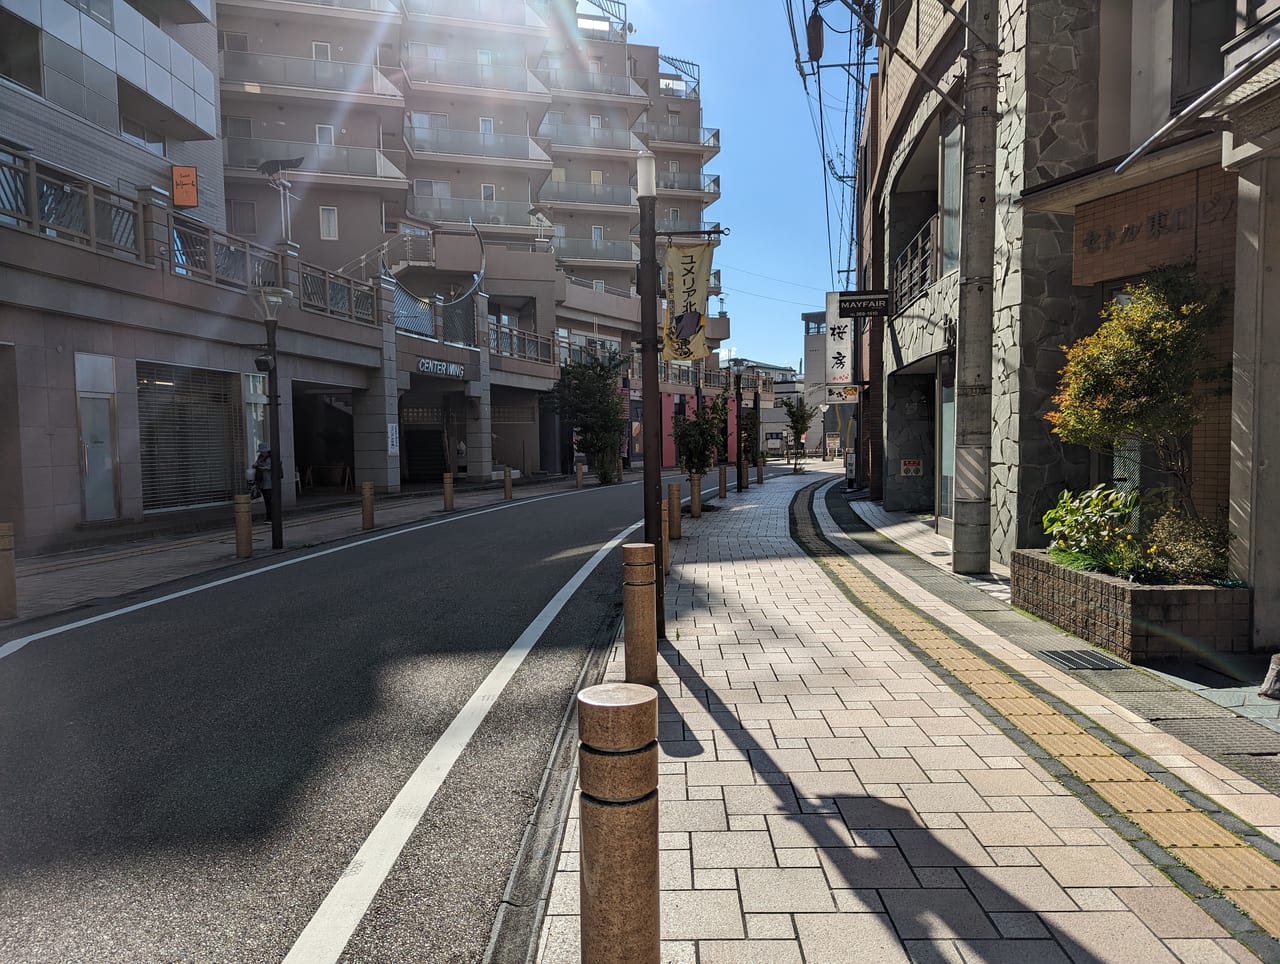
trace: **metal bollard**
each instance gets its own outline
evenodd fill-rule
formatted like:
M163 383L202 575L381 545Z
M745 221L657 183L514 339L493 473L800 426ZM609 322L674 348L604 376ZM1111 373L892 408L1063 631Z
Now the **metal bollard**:
M446 472L443 476L443 508L445 512L451 512L454 508L454 479L452 473Z
M510 466L504 466L504 500L509 501L513 500L512 483L512 474Z
M667 499L662 499L661 504L661 520L660 529L661 537L662 571L664 575L670 574L670 567L669 546L670 542L669 529L669 508Z
M370 481L364 481L362 484L362 529L367 530L374 528L374 484Z
M583 489L583 470L584 468L582 463L578 463L575 465L576 485L576 489Z
M682 538L681 528L682 518L681 483L669 483L668 487L669 523L668 533L670 540L678 540Z
M757 474L757 484L764 484L764 462L758 460L756 464Z
M585 964L658 964L661 956L660 899L658 869L658 786L657 693L653 688L629 683L612 683L590 687L578 693L580 815L580 960Z
M249 495L234 495L234 506L236 542L236 558L252 558L252 532L251 503Z
M657 647L656 590L654 566L656 554L654 545L647 543L623 544L624 648L625 682L653 686L657 685Z
M718 494L719 498L723 500L727 497L727 466L723 464L719 466L719 485Z
M691 477L691 499L690 504L691 514L691 518L700 518L701 514L701 490L700 490L702 475L693 474Z
M0 619L17 618L18 613L16 580L14 527L12 523L0 523Z

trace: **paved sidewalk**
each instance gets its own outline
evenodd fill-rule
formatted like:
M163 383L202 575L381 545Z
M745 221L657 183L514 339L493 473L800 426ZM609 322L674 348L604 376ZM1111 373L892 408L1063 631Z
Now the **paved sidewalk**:
M881 561L841 556L841 563L881 604L874 619L833 582L831 566L805 553L790 536L788 507L794 493L821 477L821 469L731 495L724 510L684 524L684 538L671 546L667 631L660 653L660 843L664 961L712 962L979 961L1253 961L1249 945L1268 958L1280 948L1221 897L1180 866L1165 873L1151 861L1164 854L1127 821L1102 818L1069 789L1066 768L1025 735L1003 724L973 691L984 684L1018 685L991 669L970 669L970 690L916 644L926 636L957 657L954 666L987 665L915 612L934 615L1004 661L1053 684L1153 753L1162 749L1159 729L1083 687L924 591ZM544 925L539 961L577 962L578 847L575 806L568 823ZM1266 888L1275 863L1243 844L1266 839L1237 820L1233 846L1260 861L1257 885ZM616 648L606 679L622 679L621 648ZM1064 714L1044 703L1050 732ZM1134 770L1141 785L1164 791L1146 772ZM889 584L912 597L908 605L881 588ZM820 511L818 524L833 538L835 526ZM1213 762L1178 758L1203 771ZM1264 913L1276 890L1262 890ZM1097 760L1116 753L1100 742Z

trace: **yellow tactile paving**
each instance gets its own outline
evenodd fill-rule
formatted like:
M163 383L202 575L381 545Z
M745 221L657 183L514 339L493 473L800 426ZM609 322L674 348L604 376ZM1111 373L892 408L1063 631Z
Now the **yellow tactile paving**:
M1272 936L1280 937L1280 866L1198 811L1166 787L1099 740L1084 733L1077 725L976 653L960 645L879 586L862 568L844 555L837 560L823 558L828 571L854 593L863 609L894 627L918 647L928 653L1012 723L1079 776L1087 784L1212 886L1223 891ZM810 547L822 551L809 511L801 511L802 500L796 501L796 533L811 538Z

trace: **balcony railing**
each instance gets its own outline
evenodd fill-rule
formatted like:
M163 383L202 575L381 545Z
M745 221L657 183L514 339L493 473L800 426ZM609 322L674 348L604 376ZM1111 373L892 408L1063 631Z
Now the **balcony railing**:
M397 329L442 342L476 348L476 319L474 301L468 298L456 303L446 305L416 296L400 285L396 285L394 292L394 302L395 322Z
M485 23L496 23L538 26L544 26L529 9L524 0L406 0L406 10L411 15L434 16L481 21Z
M322 6L345 10L369 11L399 15L399 6L392 0L290 0L290 2L303 3L315 6Z
M659 95L664 96L685 99L699 99L699 84L681 79L659 77Z
M635 207L637 203L634 188L622 185L609 185L564 181L547 181L538 194L541 201L588 203Z
M644 91L633 78L625 75L617 75L594 71L583 71L560 68L538 68L533 72L549 89L637 97L645 97Z
M618 241L569 238L557 238L552 242L556 256L561 259L578 260L637 262L639 258L638 246L628 241Z
M549 364L555 363L554 343L552 337L500 325L490 324L489 329L489 345L491 354L527 361Z
M656 223L656 233L661 234L665 232L707 232L712 234L720 229L720 222L710 222L683 220L659 219ZM631 226L631 236L638 237L639 233L639 223Z
M619 128L597 128L586 126L544 124L539 127L538 136L549 139L556 146L593 148L603 150L619 150L638 153L644 147L631 131Z
M713 129L639 123L633 129L636 133L645 134L654 142L699 146L719 151L720 145L720 129Z
M475 199L423 197L411 197L409 204L410 211L418 217L435 222L457 222L466 223L469 219L479 225L495 224L527 227L531 225L530 202L490 201Z
M483 65L470 61L458 61L433 58L413 60L405 66L410 82L418 84L448 85L482 89L548 94L547 90L535 76L524 66Z
M567 278L568 283L580 287L603 292L617 297L628 298L637 297L633 291L615 288L596 281L569 276Z
M406 126L404 132L406 142L415 155L434 153L454 155L541 161L550 162L550 158L526 135L493 134L447 129Z
M659 170L656 176L656 186L659 191L689 191L713 194L720 194L719 176L700 173L663 171Z
M304 160L299 170L303 172L404 180L405 155L403 151L379 150L374 148L281 141L253 138L224 137L224 164L231 168L256 170L264 161L287 159L302 156Z
M225 80L305 89L367 94L402 99L402 94L374 65L349 63L223 50L220 54L221 76Z
M937 279L937 253L936 249L938 218L936 214L928 220L899 254L893 265L894 304L900 309L916 299Z

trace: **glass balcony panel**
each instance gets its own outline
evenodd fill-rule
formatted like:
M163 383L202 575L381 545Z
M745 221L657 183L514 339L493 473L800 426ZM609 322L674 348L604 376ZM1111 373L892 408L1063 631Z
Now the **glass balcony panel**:
M658 190L670 190L691 191L720 194L719 176L689 172L673 172L658 170L656 180L656 186Z
M656 142L698 145L719 150L720 129L714 129L640 123L634 127L634 131L646 134Z
M527 22L525 0L407 0L406 7L410 14L446 17L457 19L467 19L508 24L523 24Z
M422 84L436 84L522 92L530 90L528 69L523 66L484 65L473 62L426 58L411 62L406 69L411 82Z
M593 71L583 71L560 68L541 68L533 72L549 89L641 97L645 96L644 92L633 78L623 75L616 75Z
M405 155L403 151L384 151L371 148L282 141L264 139L227 137L223 139L225 165L232 168L257 169L264 161L304 157L299 171L352 176L404 179Z
M420 218L440 222L457 222L466 223L469 219L478 224L497 224L517 226L531 226L530 202L500 201L486 201L478 199L422 197L411 197L409 205L410 211Z
M414 154L435 153L530 160L550 160L528 137L523 135L489 134L471 131L405 126L405 138Z
M638 246L628 241L597 240L573 238L558 238L552 243L557 257L567 259L598 260L634 262L639 260Z
M629 186L611 185L602 185L578 182L562 182L548 181L539 192L539 199L543 201L553 201L605 204L634 207L637 203L634 189Z
M329 61L232 51L221 51L221 78L232 81L353 93L360 93L399 97L400 91L373 65Z
M538 136L550 139L554 145L581 147L639 152L644 147L631 131L617 128L595 128L584 126L544 124L539 127Z

